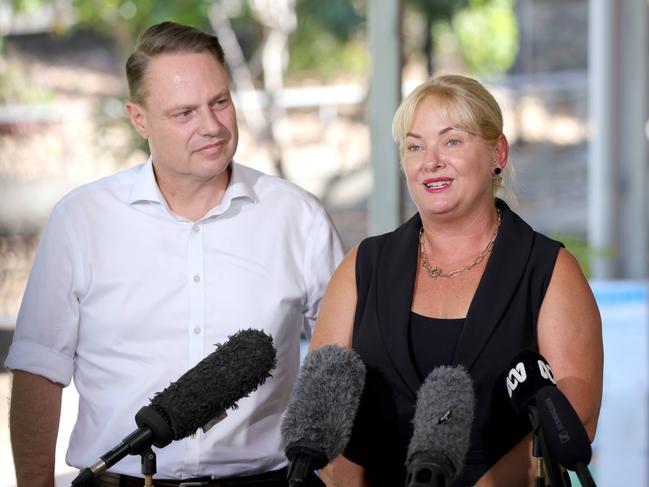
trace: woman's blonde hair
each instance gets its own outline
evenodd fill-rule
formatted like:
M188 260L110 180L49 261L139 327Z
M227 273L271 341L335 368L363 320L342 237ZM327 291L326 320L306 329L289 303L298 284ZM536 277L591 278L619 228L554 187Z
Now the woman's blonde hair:
M421 101L430 97L436 101L438 110L442 117L450 126L482 137L487 143L495 145L498 139L503 133L503 117L499 104L487 89L475 79L460 75L447 75L434 78L420 85L403 100L395 113L392 124L392 132L394 139L399 145L400 156L403 161L405 146L405 139L412 126L415 112ZM502 186L502 177L498 176L494 181L494 192Z

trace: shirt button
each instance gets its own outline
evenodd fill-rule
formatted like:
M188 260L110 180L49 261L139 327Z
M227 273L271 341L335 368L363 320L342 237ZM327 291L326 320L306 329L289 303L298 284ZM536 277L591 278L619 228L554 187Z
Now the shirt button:
M201 333L201 327L199 326L195 326L194 330L193 330L196 335L197 333L197 335Z
M194 282L196 283L200 282L200 278L201 279L199 275L197 274L198 275L194 275L193 278Z
M198 233L200 230L200 226L198 224L194 224L192 227L193 231L196 233Z

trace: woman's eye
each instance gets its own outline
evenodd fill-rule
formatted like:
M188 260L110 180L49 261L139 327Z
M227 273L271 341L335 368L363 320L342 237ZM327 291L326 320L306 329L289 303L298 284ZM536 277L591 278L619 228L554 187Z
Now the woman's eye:
M458 139L451 139L447 141L447 145L453 147L451 146L455 146L459 145L461 141Z
M422 149L420 145L414 144L412 144L407 146L407 150L410 152L416 152L421 150Z

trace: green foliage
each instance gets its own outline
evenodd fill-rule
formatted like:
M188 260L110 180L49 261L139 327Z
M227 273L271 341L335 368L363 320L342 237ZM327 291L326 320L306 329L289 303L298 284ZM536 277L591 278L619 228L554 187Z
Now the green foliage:
M359 41L342 42L334 35L320 26L311 19L307 18L300 20L302 26L290 38L290 56L288 70L289 74L312 73L323 79L329 79L342 72L354 74L359 74L367 71L369 64L369 58L365 45Z
M615 255L615 251L612 249L595 249L588 245L588 242L581 237L573 234L565 233L552 234L551 238L563 243L568 251L572 253L578 261L583 273L587 278L591 277L591 264L593 258L600 257L606 257L611 258Z
M312 28L314 27L331 35L339 42L345 42L349 40L364 21L364 17L358 12L350 0L297 0L296 7L296 12L298 19L298 33L308 27ZM302 21L309 25L301 26Z
M149 26L167 20L172 20L202 28L208 26L207 15L208 8L213 2L209 0L177 0L165 2L157 0L104 0L100 2L93 0L73 0L78 20L77 27L89 27L98 31L114 35L125 44L132 45L139 34Z
M11 6L14 12L22 12L24 13L37 8L44 4L46 0L11 0Z
M171 1L149 0L71 0L75 9L77 21L71 29L88 28L113 37L124 51L130 50L141 32L150 25L166 20L171 20L209 29L208 10L214 4L227 9L233 27L236 31L245 54L249 59L255 53L262 39L262 28L252 17L247 0L177 0ZM327 78L341 72L361 73L366 71L368 64L366 49L359 37L365 19L355 6L361 0L296 0L296 10L298 24L289 41L290 56L289 73L305 71ZM56 0L27 0L31 2L52 2Z
M367 72L369 64L367 49L360 37L364 26L364 19L356 10L350 0L330 0L326 2L319 0L298 0L296 7L298 22L296 30L291 36L289 42L290 56L288 70L289 74L313 74L322 79L329 79L341 73L352 74L361 74Z
M469 70L474 73L484 75L501 74L511 67L515 59L518 42L518 34L514 8L514 0L471 0L468 8L464 9L456 14L453 19L451 25L459 46L460 52Z

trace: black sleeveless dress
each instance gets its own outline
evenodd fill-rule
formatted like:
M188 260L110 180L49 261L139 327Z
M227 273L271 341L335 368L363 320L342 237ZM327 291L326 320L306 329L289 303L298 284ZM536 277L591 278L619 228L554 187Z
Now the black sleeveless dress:
M441 348L451 349L442 360L448 365L462 365L469 371L476 396L475 418L471 433L471 445L460 476L453 486L471 485L531 430L527 418L515 416L506 393L505 376L513 357L524 348L537 349L536 326L539 310L550 280L558 252L561 244L535 232L501 200L495 200L502 213L502 222L491 255L463 323L457 337L446 338ZM410 439L417 392L429 367L420 363L422 355L413 351L410 321L418 251L418 237L422 219L417 214L393 232L363 240L358 249L356 267L358 299L355 316L352 344L367 366L366 383L350 442L344 455L365 468L371 486L395 487L405 484L405 459Z

